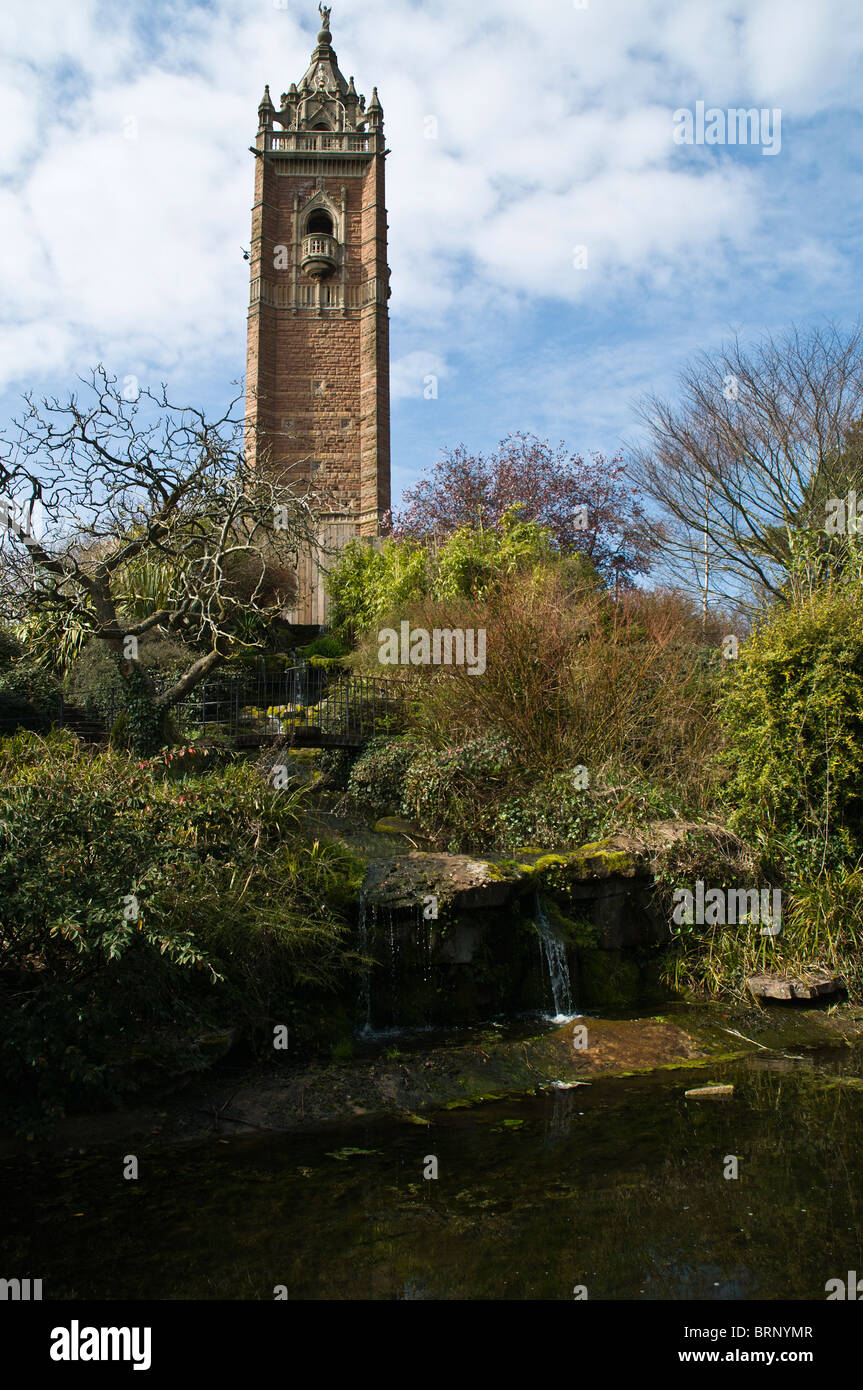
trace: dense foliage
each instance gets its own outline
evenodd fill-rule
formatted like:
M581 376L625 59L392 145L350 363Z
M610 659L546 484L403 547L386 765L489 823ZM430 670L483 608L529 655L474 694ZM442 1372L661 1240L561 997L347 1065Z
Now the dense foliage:
M486 631L487 669L478 677L466 666L404 668L398 672L408 691L409 739L389 746L376 744L357 760L351 775L352 801L372 815L396 808L453 848L495 849L530 843L553 848L581 843L604 827L665 814L696 814L709 808L717 777L712 768L720 737L716 714L721 662L721 627L714 623L705 631L688 603L674 595L633 593L617 603L595 589L574 587L561 568L555 564L500 577L481 599L418 604L406 611L411 621L428 629L447 626L481 627ZM363 670L373 670L377 653L375 631L359 645L355 660Z
M401 538L443 540L466 525L479 532L500 531L511 509L519 508L525 521L535 522L548 532L556 551L585 555L605 580L627 583L646 571L653 537L635 490L628 481L623 458L593 454L589 460L531 435L517 432L504 439L490 455L469 453L462 445L446 451L426 476L404 494L403 509L395 520L395 533Z
M410 607L423 601L450 602L461 599L485 600L501 589L513 576L528 576L553 566L570 585L599 589L603 586L589 559L580 555L564 557L555 547L551 531L523 518L522 509L515 506L505 513L496 529L477 529L469 524L456 528L440 544L412 539L385 539L376 547L362 541L349 543L328 578L333 627L352 642L386 621L398 621Z
M827 588L799 605L776 607L761 621L736 662L729 663L723 713L731 775L726 793L733 823L750 835L796 835L816 844L819 858L828 845L863 853L863 618L858 587Z
M297 828L298 792L277 792L247 763L196 774L186 766L180 776L168 776L170 754L151 767L115 754L89 755L72 735L20 735L0 745L0 1076L8 1107L29 1093L42 1112L121 1095L140 1080L131 1063L141 1050L174 1066L178 1052L194 1065L201 1034L216 1025L254 1036L276 1021L303 1032L322 1011L322 1000L348 967L342 908L357 884L357 868L345 851L304 842Z

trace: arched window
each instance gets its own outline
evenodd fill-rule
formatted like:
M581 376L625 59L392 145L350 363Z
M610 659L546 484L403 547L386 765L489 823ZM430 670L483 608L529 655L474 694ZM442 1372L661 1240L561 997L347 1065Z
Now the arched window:
M307 234L318 233L333 235L333 224L331 216L325 210L316 210L310 216L306 225L306 230Z

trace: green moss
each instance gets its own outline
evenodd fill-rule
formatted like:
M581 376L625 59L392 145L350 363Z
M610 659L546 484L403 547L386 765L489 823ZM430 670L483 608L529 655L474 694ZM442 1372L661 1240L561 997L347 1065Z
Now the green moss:
M591 1008L624 1008L634 1005L640 994L640 971L637 963L619 951L589 948L582 951L580 958L580 990L583 1001Z
M570 857L571 862L579 865L589 872L593 873L600 872L610 874L632 872L635 866L632 856L625 851L611 850L607 848L606 842L601 841L584 845Z
M494 862L482 860L485 866L488 879L492 881L505 881L510 880L514 882L523 876L525 870L529 870L530 866L521 865L511 860L499 860Z
M596 946L598 937L596 925L586 918L575 918L567 916L553 899L545 902L545 912L551 924L567 943L577 947L588 948Z
M587 879L605 878L614 875L631 875L635 867L632 857L624 851L608 849L603 842L588 844L573 852L563 853L552 853L544 855L531 866L520 866L528 882L545 893L555 893L566 898L575 885Z

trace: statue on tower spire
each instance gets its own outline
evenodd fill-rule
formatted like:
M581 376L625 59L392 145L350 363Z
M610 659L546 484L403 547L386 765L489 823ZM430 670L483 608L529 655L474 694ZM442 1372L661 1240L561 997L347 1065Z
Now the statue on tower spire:
M330 22L331 6L326 6L319 3L319 12L322 22L322 28L326 30L330 30Z

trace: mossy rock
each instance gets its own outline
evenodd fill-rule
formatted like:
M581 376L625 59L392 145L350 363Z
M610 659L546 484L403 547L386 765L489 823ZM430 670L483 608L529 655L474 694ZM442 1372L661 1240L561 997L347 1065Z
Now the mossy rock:
M617 848L606 840L586 844L570 855L563 856L571 870L576 870L580 876L591 878L603 878L615 875L630 877L638 871L637 861L631 853ZM542 860L537 863L537 869L546 861Z
M569 946L591 948L599 945L597 926L587 918L576 918L565 914L554 900L550 899L545 903L546 915L552 926Z

